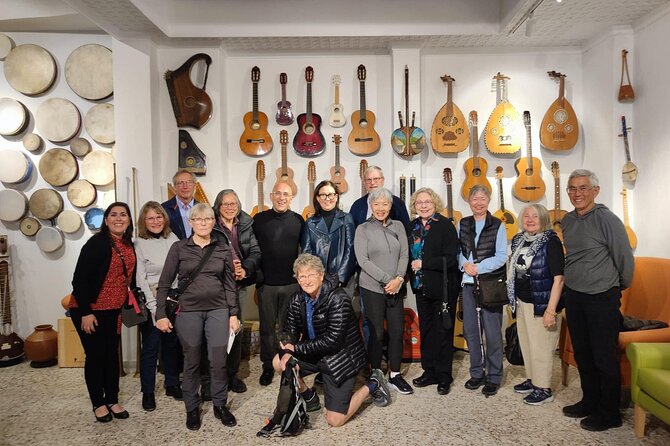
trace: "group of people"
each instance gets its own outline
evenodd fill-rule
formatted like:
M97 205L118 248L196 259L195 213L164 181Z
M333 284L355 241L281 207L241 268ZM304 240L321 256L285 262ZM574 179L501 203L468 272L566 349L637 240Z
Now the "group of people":
M247 386L237 376L241 353L239 337L228 347L230 332L241 331L240 296L256 287L259 309L262 371L258 381L264 387L294 359L300 372L299 389L310 411L321 409L319 395L302 379L312 373L323 386L325 417L330 426L342 426L370 395L374 405L382 407L391 403L390 388L404 395L415 392L401 373L404 325L404 299L409 285L416 298L420 330L422 375L412 380L414 387L437 386L437 394L448 395L452 385L453 338L457 296L463 294L463 327L469 350L471 374L464 387L490 396L496 394L503 380L502 305L486 305L481 300L480 279L506 276L507 297L517 320L527 379L513 387L527 404L537 405L553 401L551 382L553 356L564 306L580 373L583 399L562 409L566 416L584 418L580 424L587 430L603 430L621 425L619 409L620 382L617 353L620 293L632 279L633 259L622 223L605 206L594 203L599 191L598 178L587 169L571 173L567 192L575 209L562 220L564 246L553 228L547 210L540 204L527 205L520 215L524 230L515 236L508 255L505 225L489 213L490 190L474 185L467 198L473 214L456 224L442 215L443 201L431 188L420 188L411 197L409 208L416 217L411 221L404 203L384 187L383 170L373 165L363 173L367 194L355 201L349 213L340 209L337 185L323 180L314 189L314 215L305 220L290 209L292 194L290 185L278 181L270 195L273 207L252 217L244 212L235 190L223 189L212 206L194 201L196 179L189 171L180 171L172 178L177 196L161 205L153 200L143 205L137 220L137 238L132 242L133 224L127 203L116 202L107 207L101 229L83 247L75 270L70 312L86 353L85 377L96 420L103 422L130 416L119 402L118 346L121 326L120 308L135 285L144 291L151 316L142 326L141 381L144 410L154 411L157 361L160 350L166 395L185 400L187 429L196 430L201 427L201 401L212 399L214 416L227 426L235 426L236 419L226 406L228 391L244 392ZM180 291L178 311L172 323L166 312L167 298L176 288ZM356 377L364 370L369 379L354 392ZM386 353L388 376L381 370Z

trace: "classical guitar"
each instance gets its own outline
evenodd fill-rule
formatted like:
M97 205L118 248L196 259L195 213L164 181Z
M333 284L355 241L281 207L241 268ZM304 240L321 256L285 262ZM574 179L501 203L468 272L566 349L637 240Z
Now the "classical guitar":
M514 106L508 101L507 82L510 78L499 73L493 77L496 87L497 104L490 116L487 122L484 132L485 136L484 140L487 148L490 152L498 154L513 154L520 150L522 138L522 133L521 120L518 112Z
M622 172L622 178L624 183L629 183L634 184L636 180L638 171L637 166L631 161L628 138L628 130L631 130L626 125L626 121L625 116L621 116L622 130L622 134L618 135L623 137L624 144L626 156L626 162L623 167Z
M558 97L550 106L543 118L540 129L540 137L541 145L549 150L556 151L571 150L576 144L579 137L579 124L575 112L570 103L565 97L565 75L551 70L548 74L551 78L559 80L559 93Z
M444 210L439 213L453 222L456 227L462 218L462 213L458 211L454 210L453 206L452 191L452 172L450 168L443 168L443 178L446 184L447 190L447 204Z
M258 160L256 166L257 195L257 205L253 207L251 214L252 218L256 213L262 212L269 209L264 203L263 182L265 178L265 165L262 160Z
M403 156L411 156L420 153L426 146L426 139L423 130L414 126L415 111L413 112L411 126L409 120L409 71L407 66L405 66L405 116L407 120L407 126L403 126L403 119L402 112L398 111L400 127L393 131L391 138L391 144L396 153Z
M332 83L334 87L334 101L331 107L331 111L329 117L329 125L334 128L338 128L342 127L346 125L346 118L343 112L343 107L340 101L340 89L341 79L340 75L332 75Z
M292 104L286 99L286 95L287 73L280 73L280 79L282 99L277 104L277 110L275 118L277 124L285 126L294 123L294 116L291 108Z
M305 221L310 217L311 217L315 214L315 210L313 205L314 191L316 179L316 169L314 161L309 161L308 166L309 197L308 205L303 209L302 216Z
M627 190L624 186L621 193L623 200L623 204L624 224L631 248L631 249L635 250L637 245L637 238L635 233L630 225L629 219L627 197Z
M447 101L440 109L436 115L433 122L431 132L431 142L433 150L437 153L455 153L463 151L468 147L470 136L470 132L463 114L456 104L453 103L452 94L452 85L455 79L448 75L445 75L440 78L447 86Z
M500 204L500 209L492 214L501 220L505 225L507 239L511 240L518 231L518 222L516 216L510 211L506 209L504 203L503 180L503 168L499 165L496 169L496 177L498 184Z
M243 122L245 128L240 138L239 144L242 151L249 156L261 156L270 152L273 147L273 142L268 130L268 119L266 114L258 110L258 84L260 80L260 69L254 65L251 72L251 79L253 87L252 99L253 101L253 111L246 113L243 118Z
M312 85L314 73L312 66L308 66L305 70L306 90L306 112L299 115L297 119L298 131L293 140L293 146L296 153L301 156L308 157L312 157L320 155L325 150L325 140L320 128L322 121L321 116L312 112Z
M348 184L345 178L346 171L340 164L340 153L341 135L335 134L332 139L335 145L335 165L330 168L331 181L336 185L338 190L340 194L346 193L348 189Z
M200 129L208 122L211 117L213 107L211 99L205 91L209 68L212 60L209 55L202 53L198 53L189 58L187 61L174 71L168 70L164 74L178 128L186 126ZM206 64L206 68L204 76L204 80L202 88L197 87L192 83L191 76L191 70L201 59Z
M550 217L554 231L558 234L559 238L563 240L561 221L567 212L561 209L560 170L558 162L554 161L551 165L552 174L554 178L555 194L555 202L554 209L549 211Z
M367 160L364 159L360 161L359 171L359 175L361 182L361 196L364 196L367 192L367 190L365 186L365 172L368 168L368 164Z
M520 200L526 202L538 201L545 195L546 187L542 177L542 168L540 159L532 156L531 123L530 111L524 111L524 124L526 128L527 157L518 159L515 163L515 167L518 177L513 186L512 192L515 197Z
M477 112L473 110L469 115L469 126L473 128L468 132L471 139L470 145L472 153L472 157L465 161L463 166L466 176L461 191L461 195L465 201L468 201L469 192L472 187L476 185L480 185L492 192L492 187L486 176L488 168L487 160L479 156L479 146L478 117Z
M281 166L276 172L277 179L277 183L281 182L286 183L291 187L293 197L297 196L297 186L294 180L294 173L292 169L287 166L287 155L288 133L286 130L281 130L280 133L281 155Z
M360 95L360 109L353 112L351 117L352 129L348 137L348 145L351 152L357 155L370 155L378 151L381 145L380 138L374 128L375 122L375 116L373 112L366 109L365 89L366 69L364 65L359 65L357 73L358 75Z

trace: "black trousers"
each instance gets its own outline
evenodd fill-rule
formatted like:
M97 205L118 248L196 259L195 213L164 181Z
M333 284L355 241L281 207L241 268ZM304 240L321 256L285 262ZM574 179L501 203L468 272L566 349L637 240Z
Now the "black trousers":
M384 319L387 323L389 369L394 372L399 372L402 358L404 323L404 311L403 298L399 296L390 298L387 295L360 288L360 295L364 305L366 318L371 331L367 340L367 344L370 363L373 369L380 369L382 357L384 340Z
M277 338L275 328L278 322L279 332L283 331L285 316L291 296L300 288L297 283L285 285L269 285L265 284L257 288L259 300L260 333L261 338L260 353L260 358L264 369L272 370L272 360L277 351Z
M593 415L610 420L620 418L621 379L620 374L618 340L622 317L619 309L621 293L618 287L599 294L589 295L565 288L566 318L580 377L583 394L583 402Z
M86 354L84 372L88 392L94 409L103 405L112 405L118 403L119 385L119 368L118 349L120 336L117 332L117 326L120 309L112 310L93 310L98 324L91 334L84 333L81 327L82 316L79 309L71 309L70 314L74 325L80 337L85 354Z
M427 375L437 379L440 383L449 384L453 382L452 370L453 356L453 340L454 332L453 327L449 330L444 329L440 312L442 305L442 299L430 299L419 293L415 293L419 319L421 360L422 368ZM450 309L452 320L455 320L455 305L451 304Z

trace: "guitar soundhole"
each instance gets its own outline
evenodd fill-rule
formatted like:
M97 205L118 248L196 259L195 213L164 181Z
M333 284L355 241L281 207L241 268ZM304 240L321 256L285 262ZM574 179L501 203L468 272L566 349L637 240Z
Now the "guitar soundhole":
M446 117L442 118L442 124L446 126L454 126L458 123L458 119L454 116L444 116Z
M559 109L554 113L553 117L555 122L559 124L563 124L567 121L568 117L567 112L563 109Z
M334 107L333 110L333 112L338 113L340 112L340 108L338 107Z
M306 134L311 135L313 132L314 134L315 129L314 125L309 123L306 123L303 128L303 132Z
M533 174L533 169L531 168L529 168L525 170L525 174L528 176L532 176Z
M359 126L364 129L368 127L368 123L367 120L359 120Z
M573 130L573 126L569 124L565 125L564 129L566 133L571 133Z
M473 176L478 177L481 175L481 169L477 168L476 168L472 170L472 172Z
M547 130L550 132L554 132L556 131L556 127L553 123L549 123L547 126Z
M444 129L440 128L436 129L436 135L440 135L444 134Z
M491 135L495 136L498 135L499 131L500 130L496 127L494 127L490 129L490 131Z
M506 127L510 125L511 124L511 120L509 116L505 115L504 115L499 119L499 123L501 127Z
M260 122L256 121L252 121L250 125L251 129L254 130L258 130L262 127L261 126Z

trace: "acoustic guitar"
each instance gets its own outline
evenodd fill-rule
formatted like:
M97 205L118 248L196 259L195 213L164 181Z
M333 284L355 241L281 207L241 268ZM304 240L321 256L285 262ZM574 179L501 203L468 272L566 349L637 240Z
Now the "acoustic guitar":
M361 182L361 197L365 195L367 192L367 190L365 186L365 172L368 168L368 164L367 160L364 159L360 161L359 171L359 175Z
M280 79L282 99L277 104L277 110L275 118L277 124L285 126L294 123L294 116L291 108L292 104L286 99L286 95L287 73L280 73Z
M550 106L543 118L540 129L540 137L541 145L549 150L556 151L571 150L576 144L579 137L579 124L574 110L569 102L565 97L565 75L555 71L549 71L548 74L551 78L559 80L559 93L558 97Z
M251 79L253 87L252 99L253 103L253 110L244 114L243 121L245 128L240 138L240 147L243 152L250 156L261 156L270 152L273 147L273 142L268 130L268 119L266 114L258 110L258 84L260 80L260 70L257 66L253 66L251 73Z
M496 211L493 215L501 220L505 225L507 240L511 240L518 231L518 221L516 216L510 211L506 209L504 204L503 181L503 168L500 166L496 166L496 177L498 184L500 205L500 209Z
M256 166L257 195L257 205L252 208L251 215L252 217L258 213L270 209L264 203L263 182L265 178L265 165L262 160L258 160Z
M403 123L403 116L401 111L398 112L400 127L393 131L391 138L391 145L397 154L408 157L420 153L426 146L426 139L423 130L414 126L415 112L413 112L411 126L409 120L409 71L407 66L405 66L405 116L407 120L407 127Z
M554 178L555 194L555 202L554 209L549 211L549 213L553 228L561 240L563 240L561 221L567 212L561 209L561 201L560 178L560 170L558 162L554 161L551 165L552 174Z
M294 180L294 173L292 169L287 166L287 155L288 133L286 130L281 130L280 133L281 157L281 166L276 172L277 179L277 183L282 182L288 184L291 188L294 198L297 194L297 186Z
M331 181L336 185L338 190L340 194L346 193L348 189L348 184L345 178L346 171L340 164L340 153L341 135L335 134L332 139L335 145L335 165L330 168Z
M469 192L473 186L480 185L484 187L491 193L492 189L491 185L487 178L488 165L486 160L479 156L479 146L478 117L477 112L473 110L469 115L469 125L472 129L469 133L471 140L470 146L472 153L472 157L465 161L463 166L466 176L461 191L461 195L465 201L468 201Z
M618 135L623 137L624 144L626 156L626 162L623 167L622 172L622 179L624 183L629 183L634 185L637 177L638 170L636 165L631 161L628 138L628 130L631 130L626 125L626 121L625 116L621 116L622 130L622 134Z
M211 117L213 107L211 99L206 92L206 86L209 68L212 62L211 56L203 53L198 53L189 58L187 61L174 71L168 70L164 74L178 128L186 126L200 129L208 122ZM202 88L197 87L192 83L191 76L191 71L194 65L201 60L206 64L206 69Z
M527 157L518 159L515 163L515 167L518 177L513 186L512 192L515 197L520 200L526 202L538 201L545 195L546 187L542 177L542 168L540 159L532 156L531 123L530 111L524 111L524 124L526 128Z
M447 102L440 109L436 115L433 122L431 132L431 142L434 152L439 153L456 153L464 151L468 147L470 136L470 131L466 123L465 117L459 108L453 103L452 94L452 85L455 79L446 74L440 78L447 86Z
M635 233L630 225L629 219L627 197L627 190L624 186L621 193L623 200L623 204L624 224L631 248L631 249L635 250L637 246L637 238Z
M331 107L331 111L329 117L329 125L334 128L338 128L342 127L346 125L346 118L343 112L343 107L340 101L340 92L339 90L341 82L341 76L336 74L332 76L332 83L334 87L334 101Z
M316 179L316 169L314 161L309 161L308 166L309 197L308 205L304 209L302 213L303 220L306 220L311 217L315 214L315 210L313 205L314 191Z
M484 133L485 135L485 145L490 152L498 154L513 154L519 151L521 146L522 136L521 120L518 112L514 106L508 101L507 82L510 78L498 72L493 78L495 84L497 103L487 122Z
M447 190L447 204L444 210L441 211L440 214L447 218L451 220L456 228L462 217L462 213L458 211L454 210L453 206L452 191L452 172L450 168L443 168L443 178L446 184Z
M320 128L322 121L320 115L312 112L312 85L314 73L312 66L308 66L305 70L306 90L306 112L299 115L297 119L298 131L293 140L293 146L296 153L301 156L308 157L312 157L320 155L325 150L325 140Z
M378 151L381 145L380 138L374 128L376 118L372 111L366 109L365 89L366 71L365 65L359 65L357 73L359 82L360 98L360 109L353 112L351 117L352 129L348 137L348 145L351 152L357 155L370 155Z

